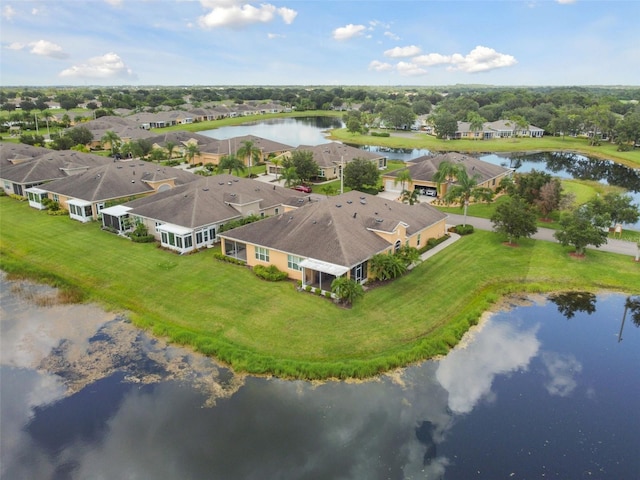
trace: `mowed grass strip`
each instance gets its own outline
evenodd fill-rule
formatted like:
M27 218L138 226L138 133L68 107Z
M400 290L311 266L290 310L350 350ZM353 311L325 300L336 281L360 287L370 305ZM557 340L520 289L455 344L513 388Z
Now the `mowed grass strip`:
M95 302L109 310L126 312L136 325L213 356L241 371L305 378L364 377L447 352L487 309L504 294L512 292L542 292L571 289L627 291L631 293L640 291L640 266L629 257L590 250L582 261L568 255L569 249L553 243L522 240L517 248L504 246L501 238L490 232L478 232L463 238L415 268L411 273L394 282L372 288L350 309L342 308L321 297L297 291L293 282L270 283L256 278L248 268L214 260L211 249L183 257L163 250L155 244L136 244L100 230L98 223L81 224L66 217L53 217L6 197L0 198L0 269L81 291L85 302Z

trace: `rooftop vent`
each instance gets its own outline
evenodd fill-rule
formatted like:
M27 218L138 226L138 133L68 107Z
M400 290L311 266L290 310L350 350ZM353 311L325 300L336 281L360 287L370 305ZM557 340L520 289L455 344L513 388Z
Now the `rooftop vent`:
M203 188L203 191L209 191L209 188Z
M349 204L350 204L354 203L350 200L347 200L348 205Z
M340 208L342 205L340 204L336 204L336 207Z
M380 218L376 218L376 223L382 223L383 221L384 220Z
M367 202L363 199L361 199L360 202L362 205L366 205Z

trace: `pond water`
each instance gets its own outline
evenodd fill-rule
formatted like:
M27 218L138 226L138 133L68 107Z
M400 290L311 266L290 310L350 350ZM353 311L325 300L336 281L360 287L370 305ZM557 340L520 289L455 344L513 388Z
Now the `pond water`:
M34 304L43 289L1 281L0 426L1 475L3 479L365 479L504 479L560 478L634 479L640 471L640 415L637 408L640 380L640 297L606 294L558 295L551 300L541 297L514 300L510 308L492 314L466 336L461 345L439 360L426 362L365 382L314 383L239 376L187 350L168 346L141 333L124 320L89 306L39 307Z

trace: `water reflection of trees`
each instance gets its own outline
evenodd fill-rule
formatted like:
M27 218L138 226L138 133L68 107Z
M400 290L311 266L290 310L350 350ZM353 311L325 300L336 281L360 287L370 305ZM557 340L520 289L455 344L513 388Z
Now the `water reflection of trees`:
M632 297L631 296L626 299L625 305L625 309L630 313L632 321L637 327L640 327L640 296Z
M622 187L633 192L640 192L640 170L630 168L612 161L593 158L570 152L541 152L535 153L508 154L513 168L519 168L524 161L534 163L545 163L548 171L553 173L564 172L572 177L577 179L598 181L605 180L608 184Z
M568 319L574 318L576 312L584 312L590 315L596 311L596 296L589 292L565 292L561 293L549 295L549 300L556 304L558 311Z

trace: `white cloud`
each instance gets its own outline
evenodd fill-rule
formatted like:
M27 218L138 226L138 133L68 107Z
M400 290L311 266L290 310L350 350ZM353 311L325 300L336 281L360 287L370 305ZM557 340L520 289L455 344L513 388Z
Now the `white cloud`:
M395 41L400 40L400 37L392 32L390 31L386 31L382 34L385 36Z
M496 69L514 65L518 62L513 56L496 52L494 49L482 46L478 46L465 56L458 54L452 55L451 60L452 65L449 70L457 70L469 73L474 73Z
M105 0L105 2L115 7L118 7L122 5L123 0Z
M442 55L437 53L431 53L429 54L423 55L413 58L412 61L417 64L424 66L433 66L451 63L451 56Z
M101 79L118 78L135 78L135 75L131 69L127 67L121 58L115 53L111 52L101 56L90 58L86 63L73 66L60 72L59 76L64 77L89 78Z
M570 395L577 386L577 382L574 377L582 371L582 366L576 358L572 355L567 355L551 352L544 352L542 355L542 360L547 370L549 376L549 380L545 386L549 394L564 397Z
M403 47L396 47L392 49L386 50L384 53L385 56L393 58L405 57L409 57L413 56L418 55L421 51L420 47L413 45L409 46Z
M268 39L272 39L285 38L285 35L281 34L272 33L268 33L267 36Z
M280 16L286 24L291 24L297 16L297 11L287 8L277 8L273 5L264 3L257 7L250 4L246 4L242 5L235 1L231 0L201 0L202 5L212 10L209 13L198 18L198 23L202 28L209 29L224 27L238 28L257 23L267 23L273 21L276 15Z
M45 40L39 40L28 45L32 47L30 51L31 53L42 56L46 56L54 58L63 59L68 57L68 54L64 52L61 46Z
M418 76L428 74L427 70L424 69L414 63L408 62L399 62L396 66L397 71L404 76Z
M4 48L12 50L23 50L30 47L30 53L41 56L44 56L61 59L67 58L68 54L64 52L61 46L46 40L40 40L24 44L17 42L12 43Z
M576 2L576 0L555 0L560 4L571 4Z
M391 64L382 62L375 60L369 63L369 70L372 70L381 72L385 71L389 71L393 69L393 67Z
M331 33L334 39L339 41L348 40L355 37L363 35L363 33L367 28L363 25L357 25L349 24L345 26L337 28Z
M15 9L10 5L7 5L3 7L2 12L2 16L8 20L12 20L12 19L17 13Z

